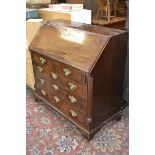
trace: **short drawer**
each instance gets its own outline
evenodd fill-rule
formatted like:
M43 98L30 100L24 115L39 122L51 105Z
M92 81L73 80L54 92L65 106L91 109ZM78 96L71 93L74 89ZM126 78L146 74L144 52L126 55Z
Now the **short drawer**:
M55 82L58 83L64 87L69 91L72 93L77 95L78 96L79 96L84 99L86 98L87 86L85 85L83 85L73 80L66 77L52 69L50 70L46 70L42 67L38 65L33 65L34 69L34 73L35 77L38 73L40 73L46 76L55 83Z
M41 73L49 75L47 74L49 74L51 70L56 70L55 65L56 64L51 64L51 61L48 57L44 56L41 55L35 52L32 52L32 59L33 67L36 66L38 67L36 69Z
M58 63L56 67L57 71L59 72L65 76L76 81L80 83L85 84L86 80L85 82L86 78L85 80L85 74L81 71L68 65L62 63Z
M85 77L85 73L75 68L63 63L57 61L49 58L38 53L34 52L32 52L33 63L42 67L43 69L44 67L44 72L48 72L52 69L66 77L76 81L82 84L85 84L86 80Z

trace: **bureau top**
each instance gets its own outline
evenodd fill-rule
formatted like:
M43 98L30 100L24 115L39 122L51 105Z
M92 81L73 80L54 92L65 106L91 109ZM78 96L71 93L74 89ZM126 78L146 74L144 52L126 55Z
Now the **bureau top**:
M41 54L45 55L49 57L57 60L64 63L72 66L82 71L90 73L93 67L97 60L104 51L104 49L107 45L110 39L114 36L118 36L124 33L124 31L98 26L91 25L74 22L62 20L57 20L53 21L45 22L41 27L29 46L29 50L31 51L35 51Z

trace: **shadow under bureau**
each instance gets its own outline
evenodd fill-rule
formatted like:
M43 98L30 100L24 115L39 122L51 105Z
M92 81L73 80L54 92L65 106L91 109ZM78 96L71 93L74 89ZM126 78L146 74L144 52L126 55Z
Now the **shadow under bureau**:
M128 36L127 32L119 30L97 26L62 20L57 20L46 22L42 25L29 46L32 55L32 59L35 81L35 98L44 101L76 125L83 135L89 140L94 136L96 132L100 130L102 126L113 118L121 117L121 112L124 106L123 99L123 90L125 70L125 65L127 50L127 40Z

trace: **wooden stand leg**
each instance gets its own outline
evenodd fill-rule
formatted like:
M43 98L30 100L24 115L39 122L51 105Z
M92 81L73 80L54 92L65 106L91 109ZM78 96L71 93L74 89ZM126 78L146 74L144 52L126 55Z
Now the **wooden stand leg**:
M108 23L110 20L111 13L110 6L110 1L108 4Z
M114 0L114 16L116 16L117 6L117 0Z
M96 19L100 19L101 15L101 11L99 9L96 16Z

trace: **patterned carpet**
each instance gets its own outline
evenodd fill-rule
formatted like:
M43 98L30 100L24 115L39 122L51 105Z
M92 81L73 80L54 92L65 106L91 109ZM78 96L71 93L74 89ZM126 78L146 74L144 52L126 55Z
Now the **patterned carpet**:
M89 142L85 139L82 136L75 126L50 107L42 102L35 102L32 91L27 87L27 93L26 97L27 105L27 112L26 116L27 118L26 127L27 151L26 155L66 155L64 154L71 155L129 155L129 122L128 107L123 111L123 115L121 121L117 122L116 121L112 121L105 126L97 133L93 139Z

